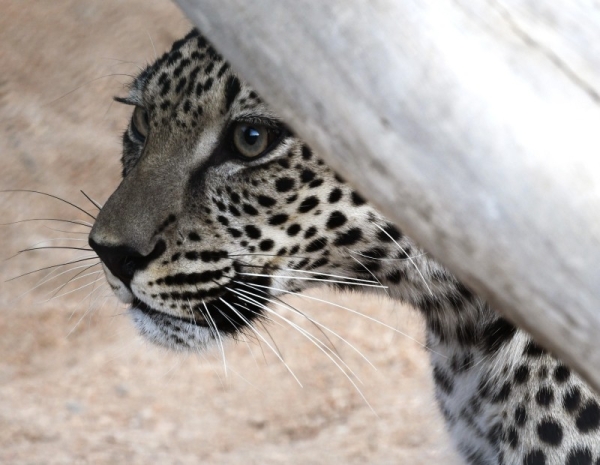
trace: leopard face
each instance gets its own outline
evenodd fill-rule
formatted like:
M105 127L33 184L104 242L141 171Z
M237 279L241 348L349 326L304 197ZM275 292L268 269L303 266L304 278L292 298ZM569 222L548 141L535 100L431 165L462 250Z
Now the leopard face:
M128 96L116 100L135 106L131 122L123 136L123 181L102 208L88 240L102 260L107 280L119 298L132 306L130 311L140 332L155 342L176 349L204 347L219 337L247 329L253 321L264 316L271 299L283 294L299 291L323 281L334 281L333 285L350 287L352 280L370 279L373 267L381 268L378 258L393 255L393 243L401 234L355 192L279 120L250 87L241 81L200 34L194 31L173 46L172 50L142 72L132 84ZM352 250L362 255L369 267L352 257Z

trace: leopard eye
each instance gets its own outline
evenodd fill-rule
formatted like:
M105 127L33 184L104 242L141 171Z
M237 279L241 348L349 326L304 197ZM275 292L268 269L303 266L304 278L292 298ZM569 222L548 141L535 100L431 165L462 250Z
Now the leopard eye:
M279 135L279 131L273 129L263 125L248 123L238 123L234 126L232 135L234 148L239 154L246 158L255 158L265 153L275 138Z
M133 132L137 139L143 142L148 135L149 129L149 119L147 111L143 107L136 106L132 116L131 125Z

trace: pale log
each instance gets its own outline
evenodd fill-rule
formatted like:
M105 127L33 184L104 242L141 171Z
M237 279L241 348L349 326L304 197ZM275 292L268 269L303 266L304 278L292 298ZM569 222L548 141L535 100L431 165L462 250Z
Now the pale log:
M420 0L336 0L318 1L176 0L238 72L330 164L422 246L510 318L577 369L595 387L600 389L600 4L591 0L562 0L539 2L532 0Z

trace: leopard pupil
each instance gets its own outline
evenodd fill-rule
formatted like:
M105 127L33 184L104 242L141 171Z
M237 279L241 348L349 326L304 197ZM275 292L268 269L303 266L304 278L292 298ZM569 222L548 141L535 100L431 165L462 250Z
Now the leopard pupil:
M249 145L254 145L258 139L259 139L260 135L259 131L254 128L247 128L244 132L244 138L245 142Z

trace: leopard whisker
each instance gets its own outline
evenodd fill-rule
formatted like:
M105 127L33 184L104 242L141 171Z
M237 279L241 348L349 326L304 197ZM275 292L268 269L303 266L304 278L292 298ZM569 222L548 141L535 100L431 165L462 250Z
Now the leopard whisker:
M253 286L269 289L311 300L318 301L350 312L387 328L403 336L414 342L421 347L444 358L448 357L435 351L415 338L404 332L375 318L339 304L315 297L296 292L279 289L274 287L261 285L257 284L253 284Z
M381 285L385 292L388 297L390 297L390 295L388 291L387 286L383 286L381 282L371 270L364 264L357 259L357 258L350 255L350 257L354 260L368 272L375 280L379 285Z
M44 228L49 230L52 231L70 234L86 235L87 237L89 234L89 232L85 231L71 231L63 230L55 228L52 228L48 226L43 226ZM72 240L72 238L69 238L69 240Z
M387 286L383 286L379 284L370 284L354 282L350 282L338 280L331 280L315 278L305 277L286 276L278 275L263 274L253 273L237 273L240 275L250 276L257 277L265 277L283 279L295 279L300 280L315 281L324 283L339 284L351 285L368 287L383 288L387 288Z
M95 265L91 265L86 268L80 271L72 277L66 282L62 284L56 288L49 291L44 294L46 296L52 294L51 297L55 297L60 291L70 284L76 281L92 275L96 275L104 272L101 270L88 273L84 272L89 269Z
M381 261L403 261L408 260L411 258L416 258L427 255L425 254L427 253L422 253L410 256L411 257L393 258L384 258L372 257L364 254L358 251L347 248L346 249L349 253L358 255L365 258L372 260Z
M12 258L20 254L27 252L35 251L40 250L54 249L73 250L85 251L94 252L94 250L90 248L86 248L66 246L45 246L43 247L38 247L28 248L18 251L16 255L9 258Z
M14 192L25 193L32 193L40 195L49 197L60 201L61 202L71 206L88 216L94 220L97 218L91 214L81 207L73 203L55 195L39 191L34 190L22 189L9 189L7 190L0 190L0 192L6 193L10 192L10 193Z
M60 222L78 225L78 226L82 226L92 228L93 224L88 222L77 220L69 220L57 218L30 218L28 219L19 220L12 222L4 223L0 223L0 226L7 226L14 225L22 223L37 221L45 221Z
M69 273L76 270L80 268L85 268L84 273L88 269L94 266L98 265L98 263L91 265L82 265L75 267L69 269L61 272L53 276L50 276L57 270L53 270L41 279L38 283L28 290L24 292L9 302L13 303L17 301L27 294L49 282L59 277L64 274Z
M73 327L66 336L66 338L69 338L70 336L75 330L83 320L85 316L89 314L91 311L91 307L88 307ZM82 299L81 302L83 302L90 297L95 292L102 288L101 287L95 288L95 285L93 289L93 290ZM95 284L101 280L102 280L102 276L91 283L89 284ZM74 314L75 310L68 319L70 320Z
M384 286L377 279L373 280L362 279L358 278L347 277L342 275L338 275L318 272L319 271L301 270L296 270L289 268L281 268L281 270L286 271L301 273L314 274L318 275L331 277L360 282L363 282L371 284L378 284Z
M387 231L379 225L375 223L372 223L380 230L403 252L414 267L417 272L420 276L427 289L431 296L434 295L426 280L421 271L411 256L409 256L401 245L390 235L388 231Z
M215 323L212 317L204 300L201 301L207 313L205 313L200 310L205 319L208 323L211 330L215 336L220 347L222 355L224 368L224 372L226 377L228 376L228 373L226 360L223 342L219 332Z
M368 363L373 369L377 370L377 368L359 349L338 333L325 325L319 322L303 312L302 312L293 306L283 301L277 297L271 297L279 301L279 303L274 301L270 299L274 304L281 306L290 310L302 316L316 326L332 334L338 338L346 344L352 349ZM253 290L261 292L268 295L265 291L255 288L254 285L240 282L236 283L252 288ZM333 346L333 343L330 344Z
M103 279L103 276L100 276L100 277L92 282L88 283L70 291L54 296L49 299L39 302L42 303L46 303L64 296L78 291L95 283Z
M88 257L75 260L69 262L48 266L31 271L22 274L9 279L4 282L9 282L29 275L50 269L57 268L80 262L94 259L98 259L97 255L92 257Z
M230 304L220 297L219 300L229 307L238 317L248 325L248 328L256 334L272 351L275 355L284 365L288 371L300 386L300 387L304 387L300 381L283 358L269 343L260 332L254 328L248 320Z
M90 203L91 203L99 210L103 209L102 208L102 205L98 203L98 202L94 200L87 194L82 190L80 190L80 191Z
M267 306L255 301L254 303L261 306L263 308L268 312L273 314L287 323L310 341L331 360L334 364L344 375L352 385L370 409L377 415L375 411L359 387L352 378L352 376L358 380L362 384L361 380L351 368L347 364L347 363L319 339L309 332L295 323L274 311ZM337 362L334 357L338 358L342 365ZM351 376L347 373L344 367L350 372Z

